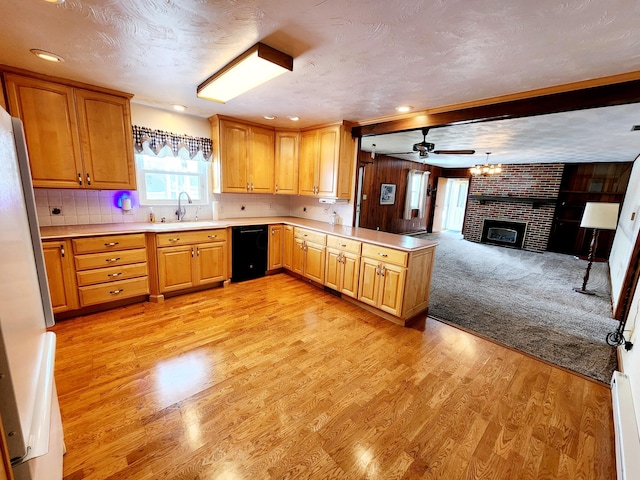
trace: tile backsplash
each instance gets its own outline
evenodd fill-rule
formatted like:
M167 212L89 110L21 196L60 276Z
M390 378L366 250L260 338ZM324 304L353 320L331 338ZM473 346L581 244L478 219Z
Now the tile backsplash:
M148 222L150 209L140 205L137 191L128 192L131 199L132 209L126 213L118 205L118 200L123 192L107 190L80 190L35 188L35 195L39 225L46 226L88 224ZM320 204L316 198L263 194L212 194L208 205L199 206L187 204L185 221L194 221L197 215L198 220L213 220L216 211L219 219L243 217L295 216L329 223L331 213L337 213L340 217L340 224L351 224L352 204ZM177 220L175 216L176 205L155 205L153 209L157 223L163 218L170 222Z

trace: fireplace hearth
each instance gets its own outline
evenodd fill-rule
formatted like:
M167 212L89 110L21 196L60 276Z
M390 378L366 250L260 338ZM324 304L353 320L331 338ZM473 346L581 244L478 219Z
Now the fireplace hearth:
M481 242L484 243L497 245L520 249L522 249L526 232L527 224L523 222L518 222L497 220L485 219L483 223Z

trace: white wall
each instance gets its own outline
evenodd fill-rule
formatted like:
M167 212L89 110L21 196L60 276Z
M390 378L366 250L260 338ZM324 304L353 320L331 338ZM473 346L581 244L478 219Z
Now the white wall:
M609 261L610 265L612 289L612 296L614 307L622 300L622 284L626 275L630 260L640 229L640 181L640 160L636 159L631 175L614 240ZM638 427L640 430L640 327L640 317L639 313L640 305L640 289L638 289L633 297L625 329L625 338L636 345L628 352L623 347L619 347L622 363L620 369L630 377Z
M198 117L182 113L160 109L132 102L131 103L131 116L133 125L142 126L157 130L167 131L178 134L184 134L196 137L203 137L210 138L211 134L211 127L209 122L206 118Z

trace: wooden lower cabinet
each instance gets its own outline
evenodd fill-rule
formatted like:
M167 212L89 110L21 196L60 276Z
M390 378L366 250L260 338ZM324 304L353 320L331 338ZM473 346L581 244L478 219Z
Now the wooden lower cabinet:
M218 282L226 280L226 243L207 243L202 244L157 248L159 289L161 293L165 293Z
M46 241L42 242L44 257L51 300L54 313L58 313L76 309L78 308L78 296L72 252L70 241L69 239L57 241Z
M293 254L295 246L294 235L294 227L289 225L285 225L283 229L283 267L289 270L293 270Z
M80 307L87 307L145 295L149 293L147 255L145 234L141 233L134 234L110 235L76 238L70 240L73 246L76 275Z
M290 270L309 279L324 285L326 245L326 234L321 233L310 230L295 227L293 231L291 262Z
M359 277L360 267L360 257L359 255L331 248L327 248L326 255L325 280L325 285L341 293L355 298L358 294Z
M305 242L303 268L305 277L316 282L323 284L324 282L325 259L326 251L326 246L310 242Z
M363 257L361 261L360 278L359 283L360 285L358 299L362 302L398 317L402 315L402 304L406 274L406 268L378 261L374 259Z
M283 268L283 225L268 225L269 232L268 247L268 270L273 270Z

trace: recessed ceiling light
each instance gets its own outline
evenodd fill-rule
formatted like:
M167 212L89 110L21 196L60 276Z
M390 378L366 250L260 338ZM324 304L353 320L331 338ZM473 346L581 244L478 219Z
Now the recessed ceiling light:
M179 104L172 104L172 108L177 111L184 111L188 108L186 106Z
M65 0L45 0L46 2L54 4L61 4L65 3Z
M414 107L407 105L403 105L405 106L400 106L396 107L396 111L400 112L401 113L406 113L412 110L413 108Z
M272 120L276 119L276 116L272 115L264 115L263 118L267 120Z
M36 49L32 49L29 51L41 59L46 60L52 62L64 62L64 59L58 55L57 55L53 53L42 50Z
M288 119L292 121L299 121L299 117L297 116L287 116Z

